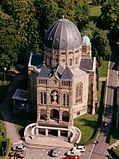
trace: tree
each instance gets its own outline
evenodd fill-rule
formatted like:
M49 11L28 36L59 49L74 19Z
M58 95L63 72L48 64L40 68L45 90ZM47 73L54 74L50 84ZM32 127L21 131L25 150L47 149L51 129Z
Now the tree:
M107 0L103 1L102 5L100 18L99 21L98 26L104 28L102 29L106 29L112 32L113 33L111 37L112 39L112 37L115 38L119 37L119 1L117 0Z
M110 56L111 52L111 49L109 44L108 35L108 31L104 30L102 30L96 27L96 24L92 23L94 22L89 22L86 26L82 31L82 35L86 35L89 36L90 40L91 39L92 44L92 48L93 56L96 56L97 58L98 63L101 64L101 60L105 60L106 59Z
M100 5L102 2L102 0L92 0L93 4L96 5Z
M93 50L96 50L98 55L97 54L98 58L102 59L101 58L104 60L108 59L111 53L111 49L109 43L109 39L108 41L107 34L108 33L105 29L105 31L97 29L94 34L94 38L92 40L93 46Z
M7 68L11 67L16 62L17 58L16 40L16 30L14 21L12 17L5 13L0 9L0 62L1 60L0 65L1 69L2 68L6 67Z
M36 7L36 11L37 13L36 17L38 21L39 25L39 34L41 35L40 39L42 47L43 46L42 42L44 41L45 32L46 32L53 22L62 17L63 14L64 16L64 17L72 21L78 25L79 26L82 26L82 22L86 19L87 19L88 15L88 10L87 3L83 1L79 0L47 0L35 0L34 3ZM81 25L80 24L81 22Z
M37 22L35 18L35 8L32 1L30 0L12 0L11 6L12 4L13 17L16 23L17 29L17 41L19 48L22 53L25 52L32 51L36 51L38 47L39 36L37 30Z
M34 3L36 10L36 18L38 22L38 30L40 37L40 49L41 47L43 51L43 45L45 33L46 31L50 26L57 18L58 12L58 6L56 2L52 0L46 1L48 0L35 0Z

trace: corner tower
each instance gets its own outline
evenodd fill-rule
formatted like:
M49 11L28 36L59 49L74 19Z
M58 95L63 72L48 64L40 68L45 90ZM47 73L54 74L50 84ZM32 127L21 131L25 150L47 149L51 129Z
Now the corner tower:
M92 50L91 43L89 37L85 35L85 36L82 37L82 58L85 59L89 59L87 58L91 59L92 57Z

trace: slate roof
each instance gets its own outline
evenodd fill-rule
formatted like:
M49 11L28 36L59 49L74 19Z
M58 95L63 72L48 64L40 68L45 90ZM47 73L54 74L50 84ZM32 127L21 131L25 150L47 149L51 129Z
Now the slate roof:
M74 77L79 78L82 76L86 75L87 73L84 71L78 68L77 68L73 70L72 73Z
M59 74L57 75L62 75L62 74L64 70L64 68L59 64L56 70L56 72Z
M93 70L93 59L81 59L80 66L81 69L89 70Z
M31 61L31 65L36 66L38 66L42 64L43 62L43 56L36 54L32 54Z
M65 70L64 68L63 74L62 72L61 80L71 80L73 76L73 75L71 71L67 66Z
M45 39L44 47L45 45L45 47L50 49L66 51L67 50L74 50L75 48L79 48L81 46L82 42L81 36L79 31L75 24L74 24L70 21L67 19L64 18L57 20L49 29L46 34Z
M49 78L50 74L50 71L44 63L43 66L42 66L38 75L38 77Z
M24 101L27 101L27 91L23 90L17 89L12 97L12 99Z

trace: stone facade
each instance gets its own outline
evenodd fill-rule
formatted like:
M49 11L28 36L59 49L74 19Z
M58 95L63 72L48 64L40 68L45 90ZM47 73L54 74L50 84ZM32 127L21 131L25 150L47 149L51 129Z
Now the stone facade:
M80 33L75 25L68 20L63 18L55 22L48 31L46 35L44 47L44 62L36 66L32 61L34 55L31 54L28 67L29 81L28 88L28 92L29 112L37 112L37 125L40 126L59 127L64 128L68 128L73 125L73 120L78 117L88 112L88 113L95 114L95 108L97 99L96 94L96 59L92 57L91 53L92 53L90 40L87 36L81 37Z

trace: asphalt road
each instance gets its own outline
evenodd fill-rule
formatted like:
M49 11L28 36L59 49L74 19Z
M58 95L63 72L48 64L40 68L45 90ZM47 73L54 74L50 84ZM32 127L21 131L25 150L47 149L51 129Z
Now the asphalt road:
M89 154L87 151L83 156L82 154L82 159L105 159L109 158L108 155L109 155L107 150L108 148L108 144L106 142L106 138L110 129L111 125L112 115L113 102L114 94L114 88L117 87L118 83L119 83L118 80L118 71L117 71L115 66L115 62L110 62L110 64L108 70L108 75L106 91L106 99L105 104L106 102L105 109L105 114L103 120L104 121L108 123L108 124L105 128L103 124L102 130L98 135L94 144L92 144L88 147L91 147L91 150ZM95 145L96 141L100 142L97 145L96 143ZM85 154L87 153L87 155Z

